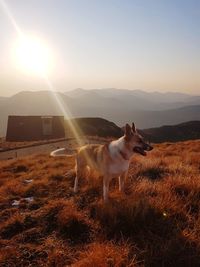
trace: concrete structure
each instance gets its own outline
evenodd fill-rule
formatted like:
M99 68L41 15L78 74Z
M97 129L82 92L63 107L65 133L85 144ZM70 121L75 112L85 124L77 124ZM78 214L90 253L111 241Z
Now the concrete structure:
M6 141L13 141L17 142L22 141L29 141L44 140L51 139L64 138L65 136L64 123L64 117L62 116L9 116L8 119L6 139Z

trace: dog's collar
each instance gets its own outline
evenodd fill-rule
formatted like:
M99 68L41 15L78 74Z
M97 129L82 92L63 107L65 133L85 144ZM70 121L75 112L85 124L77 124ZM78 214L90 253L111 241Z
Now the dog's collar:
M124 160L129 160L129 157L128 159L127 154L120 150L119 151L120 154Z

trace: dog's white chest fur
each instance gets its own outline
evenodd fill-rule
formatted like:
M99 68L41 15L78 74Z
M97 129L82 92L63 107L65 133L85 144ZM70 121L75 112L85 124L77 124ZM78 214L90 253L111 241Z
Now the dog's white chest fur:
M110 155L113 160L114 161L110 164L109 171L110 173L115 175L119 175L122 173L127 171L129 167L129 160L126 160L121 156L120 151L124 151L125 147L124 145L124 141L123 137L115 141L112 141L109 145L109 149Z
M125 160L121 161L117 161L116 159L116 162L112 163L109 168L110 173L116 175L120 175L122 173L127 171L129 167L129 161Z

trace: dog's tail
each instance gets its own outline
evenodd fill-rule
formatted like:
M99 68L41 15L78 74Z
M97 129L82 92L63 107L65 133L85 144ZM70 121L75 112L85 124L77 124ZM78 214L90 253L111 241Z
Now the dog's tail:
M77 152L76 150L73 150L65 148L62 148L55 150L50 153L50 156L56 157L57 156L74 156L78 153Z

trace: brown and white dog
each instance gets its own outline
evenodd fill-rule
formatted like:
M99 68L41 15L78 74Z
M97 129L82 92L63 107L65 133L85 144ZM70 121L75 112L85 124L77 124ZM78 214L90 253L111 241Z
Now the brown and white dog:
M74 185L74 192L77 192L78 188L78 183L80 179L84 176L86 169L92 169L98 172L100 176L103 176L103 195L104 201L108 201L109 184L111 180L115 177L119 177L119 189L122 193L124 189L124 184L129 168L130 160L134 153L138 153L144 156L146 155L146 151L149 151L153 149L153 147L146 143L142 137L137 131L133 122L132 127L128 124L126 124L125 129L125 133L122 137L107 144L102 145L100 144L91 144L80 147L76 155L76 175ZM68 156L67 149L62 148L51 152L50 156Z

